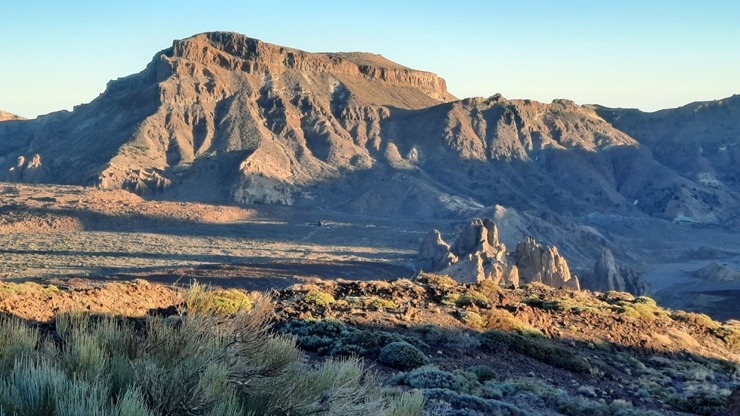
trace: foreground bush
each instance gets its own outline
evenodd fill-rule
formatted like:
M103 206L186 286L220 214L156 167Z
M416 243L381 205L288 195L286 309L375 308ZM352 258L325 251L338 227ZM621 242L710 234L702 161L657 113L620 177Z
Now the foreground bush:
M238 305L230 317L216 313L219 309L200 297L213 298L208 291L197 288L198 292L186 296L195 311L168 318L150 317L138 322L122 319L75 314L57 316L54 332L46 336L13 319L0 320L0 415L105 415L128 416L187 415L334 415L338 414L403 416L419 414L423 403L421 393L388 395L356 359L328 360L319 365L309 366L291 338L271 333L266 317L270 311L269 302L259 299L249 305L251 311L233 292L223 296Z

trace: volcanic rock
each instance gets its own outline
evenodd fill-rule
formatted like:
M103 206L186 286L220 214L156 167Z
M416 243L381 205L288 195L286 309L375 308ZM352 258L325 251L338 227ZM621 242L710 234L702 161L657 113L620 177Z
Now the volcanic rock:
M596 261L591 275L580 280L583 288L595 291L606 292L611 291L628 292L637 296L644 295L649 293L649 287L646 281L642 277L641 273L630 267L617 265L616 261L610 249L604 248L601 254Z
M556 288L565 287L579 290L580 286L577 277L571 276L569 268L564 258L560 256L556 247L542 246L531 237L519 243L512 259L508 257L506 246L499 242L497 225L490 219L481 220L477 218L470 221L463 229L451 247L444 241L439 231L434 230L422 241L418 258L424 267L431 267L425 270L449 276L461 283L473 283L490 280L503 287L517 287L521 284L539 282Z
M41 158L40 154L34 154L30 161L27 161L26 157L22 155L17 157L16 165L9 168L6 174L6 180L13 182L40 183L43 178L43 174Z
M557 247L551 246L544 246L532 238L528 238L518 243L514 256L514 262L517 267L521 284L536 282L542 283L548 286L559 288L563 287L580 290L580 284L577 276L571 276L570 270L566 261L559 253Z
M422 269L432 271L441 270L450 266L458 260L457 256L450 252L450 246L443 239L439 230L433 230L426 235L421 244L418 257L422 262Z

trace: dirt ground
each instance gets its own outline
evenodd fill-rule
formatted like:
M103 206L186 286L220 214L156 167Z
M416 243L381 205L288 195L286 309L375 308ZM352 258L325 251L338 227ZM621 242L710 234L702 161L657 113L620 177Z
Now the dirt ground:
M17 282L82 277L116 281L140 278L163 283L186 283L193 279L220 286L260 290L283 287L312 278L367 280L414 276L418 272L413 262L419 242L429 230L436 228L449 235L460 225L460 221L440 221L393 220L299 207L264 205L245 207L164 201L148 201L125 191L109 191L83 187L0 183L0 279ZM604 217L589 217L588 221L642 262L640 266L653 289L652 295L662 306L708 313L718 319L740 319L740 307L735 300L740 288L739 282L709 282L687 274L715 260L740 266L740 234L720 227L706 228L657 220Z
M412 263L420 239L434 224L403 223L300 208L264 206L247 209L229 206L144 200L125 191L107 191L76 187L4 184L0 214L0 278L12 281L83 277L111 280L142 278L163 283L184 282L194 279L229 287L241 287L253 290L285 286L307 278L385 279L413 275L415 271Z

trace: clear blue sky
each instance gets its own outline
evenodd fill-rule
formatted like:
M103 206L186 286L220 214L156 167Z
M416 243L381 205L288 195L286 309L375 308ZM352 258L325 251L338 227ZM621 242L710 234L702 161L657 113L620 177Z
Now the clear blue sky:
M107 81L142 70L156 52L171 45L172 40L211 30L235 31L273 43L313 51L364 51L378 53L407 66L434 72L446 78L450 92L461 98L501 93L508 98L528 98L548 102L555 98L569 98L577 102L654 110L682 105L694 101L716 99L740 93L740 1L643 0L577 1L564 0L452 1L249 1L70 1L0 0L0 109L30 117L88 102L104 90Z

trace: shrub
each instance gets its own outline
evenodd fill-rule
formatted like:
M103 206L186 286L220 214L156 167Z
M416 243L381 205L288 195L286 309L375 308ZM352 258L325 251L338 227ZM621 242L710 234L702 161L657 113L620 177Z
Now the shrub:
M439 344L446 348L462 350L477 348L480 344L479 340L468 331L465 331L459 328L444 328L437 325L427 324L413 327L411 330L414 335L418 337L427 344Z
M455 302L457 306L468 306L489 307L490 303L488 298L480 292L471 289L459 296Z
M486 321L479 313L472 311L466 311L460 311L460 318L462 322L471 327L478 329L486 327Z
M424 389L435 389L433 388L447 389L455 391L459 391L466 385L465 380L456 374L440 370L433 367L421 367L414 370L407 374L404 379L405 384L415 388Z
M4 317L0 319L0 372L4 372L13 366L16 359L22 356L32 354L38 341L38 331L29 327L17 318L12 318Z
M314 304L314 305L325 308L331 304L335 303L336 301L332 295L328 293L317 291L311 291L306 293L303 299L306 303Z
M452 407L460 409L468 409L489 416L527 416L525 412L513 405L496 400L490 399L484 399L476 396L465 394L460 394L448 389L442 389L437 388L433 389L428 389L424 391L425 398L430 401L439 401L449 403Z
M491 350L501 349L513 351L566 370L584 373L590 372L591 368L587 362L580 358L570 351L538 337L527 336L495 330L484 332L480 335L481 347Z
M184 311L191 315L201 315L216 314L233 315L240 311L249 311L252 307L252 301L246 293L237 289L214 289L208 286L193 282L186 292L184 302Z
M522 321L517 318L509 311L504 309L494 308L487 312L484 317L487 323L486 326L487 329L496 329L506 331L515 331L527 327Z
M419 281L435 286L447 287L451 287L458 286L458 283L454 279L447 275L443 275L428 273L421 273L418 278Z
M686 395L673 395L668 398L667 403L675 409L685 412L708 416L720 413L727 407L727 397L719 392L713 391L697 391Z
M474 286L478 292L484 295L489 301L494 302L499 295L504 291L497 283L490 279L485 279Z
M297 339L301 347L310 351L315 351L322 355L341 356L357 355L373 357L377 356L381 348L392 342L405 342L419 346L426 346L418 338L405 336L390 332L373 330L363 330L346 325L338 320L330 319L322 320L299 320L288 322L281 327L280 332L297 335Z
M429 364L429 360L427 356L417 348L410 344L405 342L392 342L382 347L378 358L380 362L394 368L405 370L417 368Z
M348 297L347 300L350 304L360 305L364 308L372 310L379 310L396 309L397 305L391 300L383 299L374 296L372 297Z

